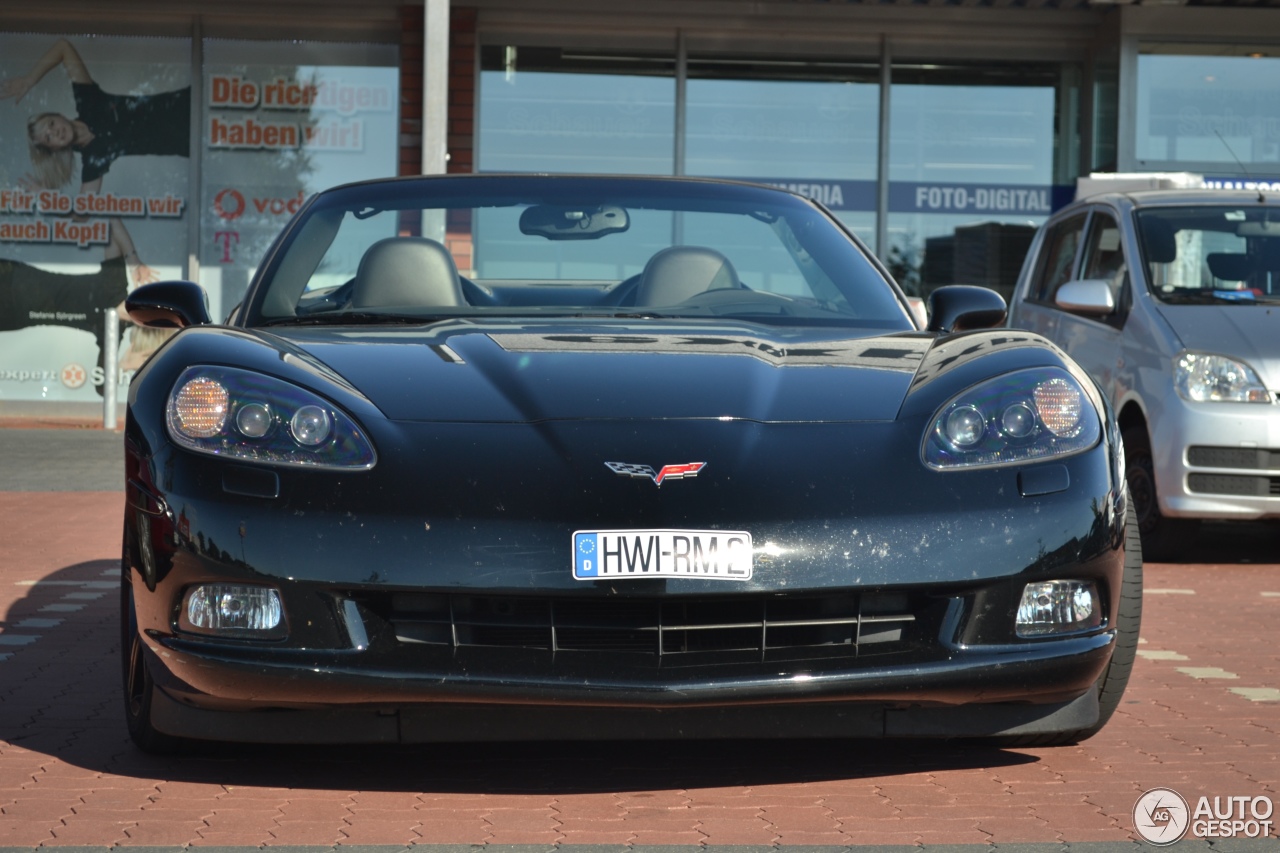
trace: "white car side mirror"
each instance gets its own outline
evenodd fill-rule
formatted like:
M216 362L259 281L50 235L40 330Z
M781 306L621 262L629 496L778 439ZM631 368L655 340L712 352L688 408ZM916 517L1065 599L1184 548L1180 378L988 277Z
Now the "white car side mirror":
M1109 282L1102 279L1086 279L1067 282L1060 287L1055 294L1054 301L1057 306L1071 312L1092 316L1105 316L1115 312L1115 297Z

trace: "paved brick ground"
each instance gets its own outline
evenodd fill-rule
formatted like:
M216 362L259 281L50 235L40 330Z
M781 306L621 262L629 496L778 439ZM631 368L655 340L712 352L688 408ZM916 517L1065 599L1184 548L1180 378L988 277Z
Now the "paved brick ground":
M558 845L580 845L579 851L711 846L760 850L783 845L817 852L857 847L926 845L930 851L1009 849L1025 851L1137 851L1131 811L1141 792L1169 786L1188 798L1242 795L1280 800L1280 629L1280 575L1275 528L1218 529L1192 565L1148 565L1144 641L1129 692L1115 718L1099 736L1075 748L1003 750L932 743L787 742L704 744L488 745L479 747L227 749L205 756L158 760L133 750L120 721L115 581L122 492L0 492L0 853L4 848L145 846L155 848L293 846L313 852L342 845L344 853L391 852L416 844L494 847L506 853L533 853ZM1280 851L1274 828L1268 840L1219 842L1215 851ZM1208 850L1205 842L1184 840L1175 850Z

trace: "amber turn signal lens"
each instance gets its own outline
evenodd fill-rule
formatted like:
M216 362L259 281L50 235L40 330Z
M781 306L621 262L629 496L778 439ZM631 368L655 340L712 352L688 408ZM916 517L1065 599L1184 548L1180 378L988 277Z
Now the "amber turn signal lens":
M229 395L227 389L220 383L207 378L199 377L187 382L174 397L173 412L176 417L176 427L185 434L194 438L209 438L221 432L227 420Z
M1033 397L1042 422L1055 435L1061 437L1073 437L1079 432L1084 411L1082 394L1070 383L1058 377L1038 384L1033 391Z

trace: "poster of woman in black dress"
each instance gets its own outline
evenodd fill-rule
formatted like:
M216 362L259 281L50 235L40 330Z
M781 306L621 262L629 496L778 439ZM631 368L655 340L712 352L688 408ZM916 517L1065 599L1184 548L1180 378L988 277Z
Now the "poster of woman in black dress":
M95 82L80 55L67 39L59 39L37 62L28 74L0 81L0 98L12 98L17 104L56 67L62 66L71 82L77 113L73 118L51 111L32 116L26 125L35 185L52 189L70 184L75 176L75 154L80 156L80 193L99 193L103 177L116 159L126 156L147 155L190 156L190 85L170 92L140 95L108 94Z
M103 315L108 311L116 311L123 317L123 303L130 288L128 277L128 259L136 253L127 231L119 218L111 218L110 242L103 248L103 258L98 270L85 273L54 272L32 264L0 257L0 332L40 326L57 326L78 329L94 335L98 344L98 368L103 367L105 324ZM133 371L168 336L165 331L138 328L125 348L120 353L119 370Z
M177 85L186 74L180 63L137 62L138 53L119 41L95 43L85 52L106 68L104 81L109 92L95 79L79 50L64 38L42 44L31 37L9 36L9 62L0 64L0 98L14 107L3 125L22 130L10 136L11 166L26 172L16 157L31 160L29 173L4 183L31 191L52 190L67 195L102 194L105 176L111 195L137 198L183 192L191 141L191 88ZM103 314L118 307L131 287L158 280L159 274L139 256L166 256L170 263L185 255L185 229L179 215L153 219L150 213L127 220L105 212L110 221L109 238L97 267L84 256L91 249L51 242L6 241L0 245L0 333L36 327L69 327L91 333L98 346L98 362L101 367L104 335ZM119 368L134 370L163 341L164 333L132 326L125 320ZM25 336L26 348L5 347L6 359L55 364L74 357L63 353L67 338L50 337L47 351L38 343L39 356L31 348L32 338ZM7 210L11 222L61 216L33 208ZM37 57L24 63L13 54ZM167 48L171 58L177 51L172 44ZM152 162L157 156L172 163Z

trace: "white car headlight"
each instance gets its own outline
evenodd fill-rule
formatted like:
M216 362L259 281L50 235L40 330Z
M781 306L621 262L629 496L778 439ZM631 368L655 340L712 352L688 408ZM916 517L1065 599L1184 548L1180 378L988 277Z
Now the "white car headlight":
M1225 356L1190 352L1184 352L1175 359L1175 386L1180 396L1191 402L1225 402L1270 403L1272 398L1255 371L1245 363Z
M922 453L924 462L934 469L968 469L1044 460L1073 454L1093 447L1101 437L1101 418L1092 401L1072 375L1060 368L1034 368L1007 374L972 387L953 398L935 414L924 437Z
M228 367L198 366L187 369L176 382L167 402L167 432L178 445L197 452L248 461L289 466L351 470L372 468L377 458L371 443L353 419L319 396L296 385L258 373Z

